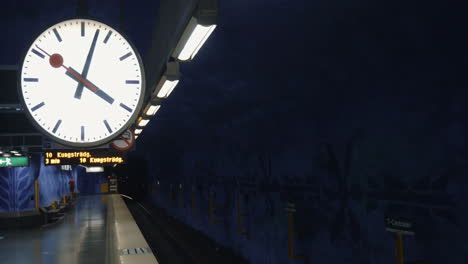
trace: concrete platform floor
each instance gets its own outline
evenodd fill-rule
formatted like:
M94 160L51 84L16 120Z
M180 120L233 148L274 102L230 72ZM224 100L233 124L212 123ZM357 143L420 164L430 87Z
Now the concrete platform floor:
M81 196L74 208L68 213L62 221L37 229L4 231L0 240L0 263L17 264L56 264L78 264L149 263L157 263L153 254L144 250L123 252L126 249L141 248L145 250L148 246L127 208L119 195Z

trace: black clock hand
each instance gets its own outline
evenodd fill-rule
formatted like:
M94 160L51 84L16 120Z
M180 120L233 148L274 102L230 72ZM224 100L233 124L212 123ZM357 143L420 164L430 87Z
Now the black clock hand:
M77 72L72 68L67 66L63 65L63 57L59 54L56 53L51 55L45 51L37 45L36 46L36 47L48 56L50 57L49 62L52 67L57 68L62 67L66 69L66 75L67 75L78 82L82 82L86 87L92 91L97 95L110 104L114 103L114 99L90 82L85 78L84 78Z
M82 85L87 88L93 92L98 96L110 104L114 103L114 99L95 85L85 78L83 78L77 71L72 68L63 66L67 71L66 70L66 75L70 77L79 83L80 83L84 84Z
M88 75L89 68L94 51L99 33L99 29L97 29L94 36L90 49L87 56L86 61L81 75L85 80L87 77L87 73ZM83 90L84 85L82 82L78 82L78 84L74 97L77 99L81 99L81 97Z

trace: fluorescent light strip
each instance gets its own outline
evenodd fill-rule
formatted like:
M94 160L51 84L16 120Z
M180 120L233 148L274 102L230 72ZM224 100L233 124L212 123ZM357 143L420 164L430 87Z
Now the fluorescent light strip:
M136 134L134 135L139 135L142 131L142 129L135 129L134 133Z
M102 167L87 167L86 170L86 172L90 173L103 172L104 170L104 168Z
M204 37L193 53L191 57L193 59L198 52L201 48L212 33L216 27L216 25L211 25L213 26L206 27L204 28L208 28L208 30L204 36ZM200 27L202 27L201 25Z
M165 81L161 89L158 93L157 97L161 98L165 98L168 97L177 84L178 84L179 80L175 80L173 81L169 80L165 80Z
M143 127L147 125L149 121L148 119L143 119L139 121L138 126Z
M151 105L146 112L146 115L152 116L155 115L158 110L159 110L160 106L161 105Z
M193 59L208 38L214 30L216 27L216 25L206 26L204 26L197 24L189 38L185 44L183 48L178 57L178 59L183 61L191 59Z

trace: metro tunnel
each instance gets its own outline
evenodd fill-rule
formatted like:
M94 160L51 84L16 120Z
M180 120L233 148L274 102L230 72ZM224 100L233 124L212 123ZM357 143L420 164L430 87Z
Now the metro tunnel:
M182 264L198 263L267 264L319 263L326 264L468 264L468 175L468 126L467 37L468 20L463 8L447 2L378 1L194 0L102 0L48 1L6 0L0 2L1 47L0 52L0 258L0 264L32 263L53 264L93 263Z

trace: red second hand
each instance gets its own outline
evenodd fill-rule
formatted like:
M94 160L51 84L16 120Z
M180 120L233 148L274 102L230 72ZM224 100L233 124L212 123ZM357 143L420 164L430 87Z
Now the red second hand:
M61 66L63 67L70 73L82 82L85 86L89 87L92 91L97 92L98 89L93 85L84 79L78 74L71 70L67 67L63 65Z

